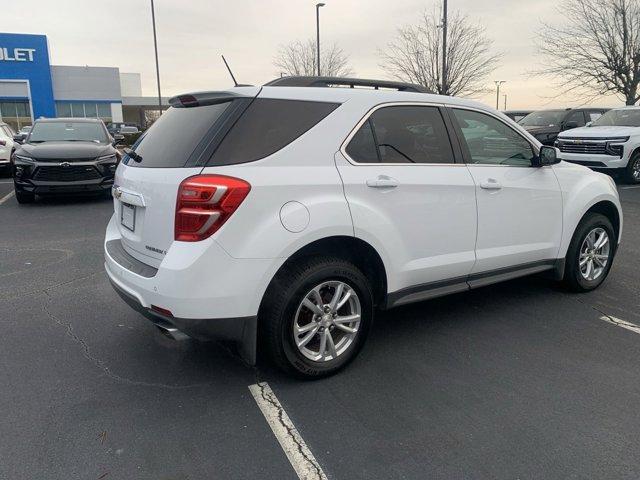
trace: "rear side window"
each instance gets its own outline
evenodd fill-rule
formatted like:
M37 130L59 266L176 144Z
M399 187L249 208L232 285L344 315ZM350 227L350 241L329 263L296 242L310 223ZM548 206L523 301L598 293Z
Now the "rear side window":
M209 166L229 165L250 162L264 158L276 152L295 140L318 123L340 105L335 103L272 99L255 99L223 140L208 163Z
M231 103L231 101L212 105L184 108L169 108L150 128L144 135L134 149L138 155L142 157L141 162L127 161L127 166L157 168L169 168L184 167L193 152L217 121L221 120Z
M440 111L437 107L421 106L392 106L378 109L370 117L368 121L364 123L351 140L346 149L347 154L357 163L373 163L377 162L388 163L431 164L454 163L454 156L446 127Z
M380 161L373 132L373 128L370 119L368 119L355 134L349 143L346 149L347 154L353 159L361 163L375 163Z

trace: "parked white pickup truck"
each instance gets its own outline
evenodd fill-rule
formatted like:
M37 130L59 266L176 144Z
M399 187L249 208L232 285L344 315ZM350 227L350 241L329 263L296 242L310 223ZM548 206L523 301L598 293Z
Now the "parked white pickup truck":
M640 183L640 107L625 107L617 109L610 110L595 121L585 127L573 129L560 133L556 145L559 149L563 160L587 166L597 170L615 170L620 171L627 182L635 184Z

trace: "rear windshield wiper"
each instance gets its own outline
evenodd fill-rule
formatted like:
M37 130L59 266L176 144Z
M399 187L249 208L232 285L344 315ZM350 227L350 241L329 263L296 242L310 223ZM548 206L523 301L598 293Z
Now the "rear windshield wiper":
M130 148L124 148L123 150L125 154L138 163L140 163L143 159L142 157Z

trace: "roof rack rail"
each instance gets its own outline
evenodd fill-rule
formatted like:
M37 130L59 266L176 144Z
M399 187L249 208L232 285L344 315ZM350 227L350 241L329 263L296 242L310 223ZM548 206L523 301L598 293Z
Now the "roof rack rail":
M388 89L394 89L399 91L423 93L433 93L421 85L393 81L364 79L340 77L319 76L289 76L275 79L265 84L265 86L315 87L347 87L351 88L360 87L369 87L377 90L381 88Z

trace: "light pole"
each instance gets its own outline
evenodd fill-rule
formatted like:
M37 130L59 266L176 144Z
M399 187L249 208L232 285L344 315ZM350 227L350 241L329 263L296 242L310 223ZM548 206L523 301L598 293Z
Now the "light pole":
M500 86L505 83L507 82L502 80L501 80L497 80L493 82L495 83L497 88L496 99L496 110L499 110L500 89Z
M320 61L320 37L319 14L319 9L324 6L325 6L325 3L317 3L316 6L316 19L317 41L317 76L321 76Z
M151 8L153 29L154 47L155 53L156 73L157 79L158 97L159 115L161 115L162 111L161 89L160 82L159 63L158 58L157 37L156 32L155 15L154 4L154 0L151 0Z
M443 0L443 17L442 21L443 33L442 72L442 77L441 94L445 95L447 90L446 91L447 83L447 19L448 14L447 11L447 0Z
M504 99L504 110L507 110L507 94L505 94L503 95Z

